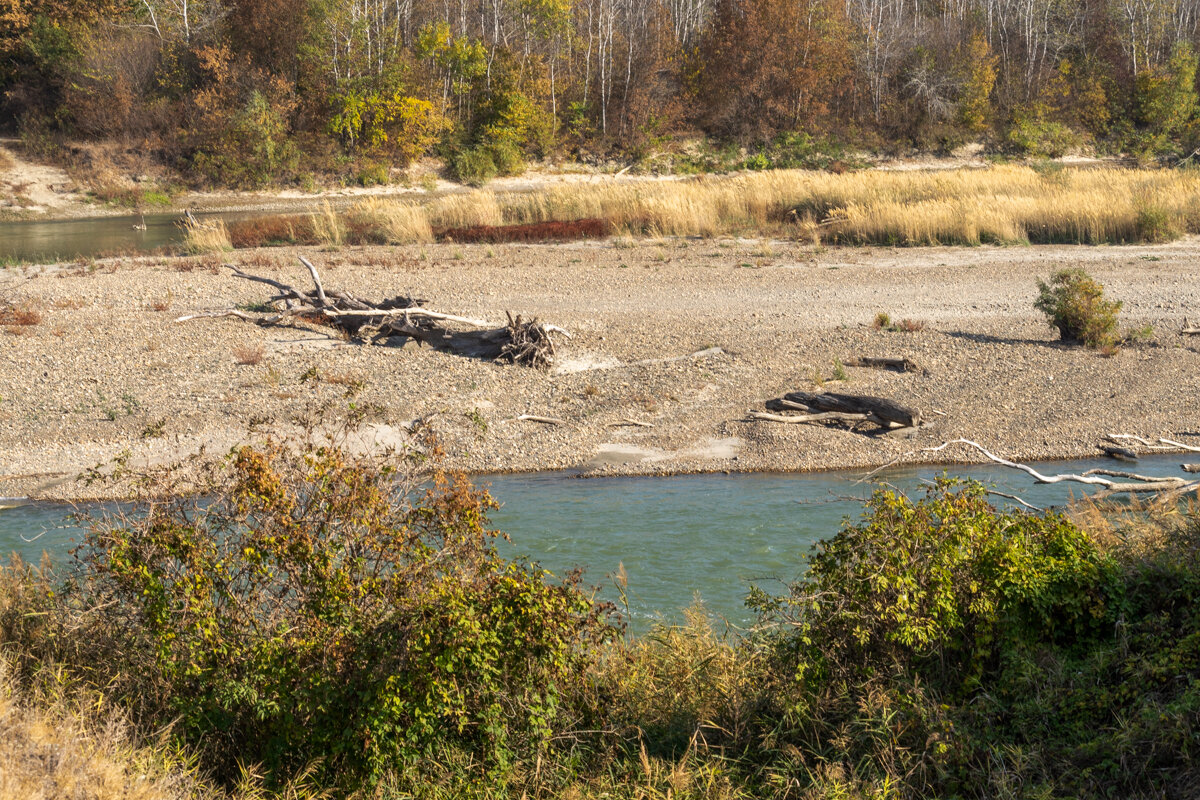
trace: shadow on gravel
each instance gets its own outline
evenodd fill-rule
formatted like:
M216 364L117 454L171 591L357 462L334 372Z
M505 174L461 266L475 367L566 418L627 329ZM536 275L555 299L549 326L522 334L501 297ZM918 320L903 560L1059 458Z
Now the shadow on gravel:
M992 344L1044 346L1055 349L1067 349L1066 345L1056 340L1007 337L981 333L974 333L959 331L942 331L945 335L978 343Z

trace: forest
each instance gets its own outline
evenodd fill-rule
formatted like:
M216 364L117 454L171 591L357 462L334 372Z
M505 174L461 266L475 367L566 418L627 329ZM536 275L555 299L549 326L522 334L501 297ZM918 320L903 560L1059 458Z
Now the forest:
M614 159L672 173L835 165L847 152L946 152L977 141L999 156L1056 156L1076 150L1174 162L1188 159L1200 142L1196 119L1196 45L1200 4L1190 0L569 0L0 0L0 125L45 156L69 157L69 142L114 142L170 168L193 185L240 187L310 183L332 177L366 184L388 182L390 170L427 155L441 156L457 178L471 182L521 172L529 159L566 159L593 165Z

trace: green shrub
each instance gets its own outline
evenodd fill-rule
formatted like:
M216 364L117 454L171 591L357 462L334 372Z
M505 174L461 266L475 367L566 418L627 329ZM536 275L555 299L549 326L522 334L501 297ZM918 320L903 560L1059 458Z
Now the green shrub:
M1121 301L1108 301L1103 298L1103 287L1083 270L1077 268L1057 271L1048 283L1038 280L1039 294L1034 306L1048 317L1051 326L1058 330L1063 342L1080 343L1092 348L1110 348L1116 343L1117 315L1122 305Z
M1146 201L1138 204L1136 225L1139 238L1143 241L1150 242L1163 242L1172 241L1179 238L1183 233L1181 221L1166 207L1158 202Z
M212 115L223 123L193 155L192 166L214 184L254 188L269 184L295 169L299 159L298 148L289 136L287 116L289 112L288 103L274 102L261 92L253 91L241 109L236 110L226 119L217 114Z
M758 153L745 159L743 163L744 168L748 170L761 171L770 168L771 162L765 154Z
M390 184L390 171L387 165L383 164L374 163L365 165L359 172L357 178L357 182L364 187L381 186Z
M498 557L485 519L494 502L461 479L437 478L421 493L395 471L326 447L240 446L203 484L204 503L174 497L93 527L79 553L78 595L98 628L117 640L122 662L103 669L136 677L132 692L161 700L160 714L178 718L177 732L206 752L210 764L228 779L241 763L261 763L280 780L318 760L331 784L351 788L421 768L424 759L463 758L501 784L516 758L536 759L563 723L562 696L588 662L592 647L612 634L603 607L593 605L574 576L553 584L542 570Z
M522 151L517 145L511 142L503 141L491 145L487 148L491 155L498 174L502 176L514 176L522 174L526 169L526 165Z
M1065 155L1067 151L1082 144L1079 136L1064 124L1049 119L1049 111L1042 106L1036 105L1030 108L1021 109L1014 113L1013 121L1007 132L1007 143L1017 152L1036 157L1056 158Z
M462 150L453 156L451 160L451 168L454 175L460 182L474 186L481 186L497 175L498 169L490 149L481 147L475 147Z
M796 666L797 677L811 685L849 674L866 676L898 667L916 669L935 686L953 693L976 687L1003 647L1013 641L1066 639L1088 631L1107 620L1112 607L1104 589L1113 567L1082 531L1061 515L998 511L989 504L983 486L942 481L917 503L894 491L877 491L868 503L865 519L817 545L806 581L792 587L792 595L772 601L757 600L768 618L796 622L789 637L807 640Z
M1194 118L1198 102L1195 84L1197 69L1197 59L1188 43L1182 42L1175 46L1168 61L1156 67L1144 70L1137 76L1135 84L1135 109L1137 120L1154 135L1169 137L1178 133Z

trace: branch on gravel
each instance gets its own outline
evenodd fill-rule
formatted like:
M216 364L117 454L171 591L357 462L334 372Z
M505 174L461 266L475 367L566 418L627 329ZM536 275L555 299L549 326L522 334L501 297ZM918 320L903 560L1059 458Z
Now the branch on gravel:
M276 313L257 318L237 309L188 315L178 318L176 323L206 317L234 316L267 327L295 317L323 323L363 342L378 344L394 339L410 339L461 355L498 360L545 369L550 366L556 354L554 334L570 339L570 334L562 328L507 314L508 324L499 324L436 311L423 307L425 301L403 295L378 302L365 301L347 292L326 289L315 266L308 258L298 257L311 276L314 289L306 292L278 280L244 272L234 265L226 265L237 278L265 284L278 291L266 301ZM451 329L448 323L476 329L467 331ZM281 302L285 305L281 310L275 304Z
M1159 438L1157 444L1141 437L1125 434L1109 434L1105 435L1110 440L1118 443L1122 440L1127 440L1135 442L1150 450L1166 451L1177 450L1182 450L1190 452L1200 452L1200 447L1190 446L1171 439Z

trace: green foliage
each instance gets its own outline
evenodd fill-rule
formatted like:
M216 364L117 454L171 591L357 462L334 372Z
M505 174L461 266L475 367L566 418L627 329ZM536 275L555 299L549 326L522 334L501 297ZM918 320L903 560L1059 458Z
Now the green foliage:
M390 182L390 172L387 166L383 164L371 163L363 166L360 170L357 176L357 183L362 186L367 187L388 185Z
M558 584L537 568L498 557L485 524L493 501L461 480L438 478L422 493L397 478L397 473L325 447L307 447L298 452L271 442L236 449L200 504L178 498L148 505L134 514L94 527L80 551L80 600L117 639L126 663L105 667L141 676L137 691L162 698L163 713L180 718L177 730L227 773L238 763L261 763L280 780L318 759L330 781L350 788L419 767L423 760L466 755L489 780L503 782L516 757L536 758L561 724L563 690L588 660L592 647L611 635L602 608L593 605L572 576Z
M1050 118L1050 113L1044 104L1034 104L1031 106L1017 109L1006 135L1008 145L1019 153L1034 156L1057 158L1065 155L1068 150L1079 146L1081 140L1068 126Z
M362 93L351 91L334 97L335 111L330 122L331 131L344 140L350 148L361 147L371 152L389 154L404 167L429 151L449 127L449 123L429 102L408 96L399 91Z
M927 682L953 695L976 689L1004 648L1016 642L1065 640L1086 635L1111 619L1115 606L1107 584L1115 567L1081 530L1058 514L999 513L988 503L983 486L942 481L917 503L893 491L877 491L869 502L864 521L819 544L806 581L793 587L791 596L760 604L768 619L792 621L795 629L782 640L797 649L796 678L809 687L850 674L865 678L899 668L917 670Z
M754 798L935 797L1186 797L1197 776L1193 758L1200 707L1200 518L1171 504L1075 508L1090 534L1061 514L1005 511L988 504L983 486L942 480L919 500L881 489L868 503L863 517L817 547L807 575L778 597L756 589L749 599L760 620L745 636L723 631L695 605L680 625L657 624L648 634L596 645L613 633L573 581L549 585L538 570L497 558L481 528L488 501L460 484L437 482L418 501L393 503L378 471L330 450L263 447L236 449L214 502L161 500L141 513L97 527L82 552L82 583L64 593L46 574L19 563L0 569L0 645L28 680L68 664L113 700L156 711L149 723L179 718L174 730L203 748L201 766L236 778L239 762L264 758L278 781L306 761L319 760L321 783L340 792L377 778L374 795L419 798L606 797Z
M497 175L498 169L491 149L484 147L475 147L462 150L453 156L451 162L451 168L454 175L460 182L475 186L481 186Z
M1050 325L1058 330L1063 342L1080 343L1092 348L1112 347L1116 342L1117 315L1122 305L1121 301L1108 301L1103 298L1103 287L1080 268L1060 270L1053 275L1049 284L1039 279L1038 283L1039 295L1033 305L1047 316Z
M1197 58L1188 43L1182 41L1173 51L1170 59L1158 68L1144 70L1136 77L1135 98L1137 121L1148 128L1151 133L1158 136L1171 136L1181 131L1195 116L1198 101L1195 84L1197 68Z
M298 150L288 134L287 108L271 102L262 92L253 91L243 106L232 115L222 129L218 130L212 140L197 151L193 158L193 166L210 181L220 184L250 187L262 186L278 179L295 168L298 161Z
M805 132L785 132L780 134L759 152L747 158L742 164L743 168L753 170L776 169L831 169L839 171L859 166L857 160L849 154L844 145L836 139L827 137L815 137Z

